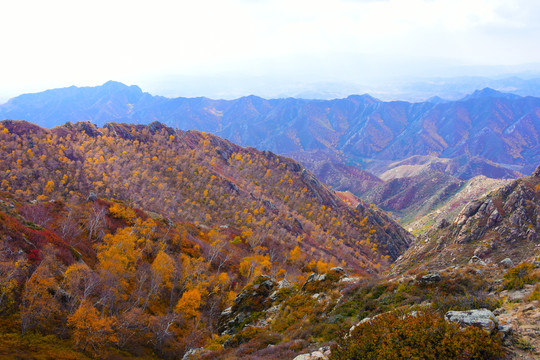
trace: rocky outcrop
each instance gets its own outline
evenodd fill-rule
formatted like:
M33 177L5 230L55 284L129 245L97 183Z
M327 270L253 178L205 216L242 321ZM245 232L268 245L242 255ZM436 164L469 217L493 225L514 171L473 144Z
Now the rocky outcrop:
M516 242L528 242L534 245L538 240L538 231L540 231L540 205L539 200L540 178L537 174L538 169L531 176L519 179L489 194L483 198L472 202L465 206L449 229L450 233L448 237L452 239L454 244L466 244L476 242L489 236L491 244L497 247L497 243L506 243L508 246L498 246L503 249ZM513 251L518 248L514 244Z
M305 283L303 284L302 289L305 290L307 286L311 283L317 282L321 282L326 280L327 276L326 274L321 274L311 273L308 277Z
M221 334L233 334L240 330L247 325L255 322L259 319L255 314L261 314L261 312L270 308L272 304L272 295L274 291L279 285L275 280L265 275L260 275L250 284L243 289L236 297L233 301L233 306L227 309L222 312L219 321L218 328Z
M432 271L425 275L420 278L420 282L427 283L432 283L441 281L442 278L440 272L436 271Z
M449 321L458 323L462 326L475 326L483 328L490 332L497 329L497 320L494 314L490 310L484 309L474 309L476 310L460 311L450 311L445 314L445 319Z
M292 360L327 360L329 357L331 353L329 345L324 347L320 348L317 350L310 353L302 354L297 356Z
M501 265L506 268L510 268L514 266L514 265L513 261L509 258L506 258L501 261L500 262Z
M536 177L540 177L540 165L539 165L532 174L532 176Z
M417 260L421 259L423 269L443 269L449 266L469 263L473 265L495 264L499 262L501 266L510 266L508 261L500 263L503 259L509 258L516 264L527 259L536 252L540 244L540 177L537 170L532 175L512 181L466 204L457 215L452 223L446 226L426 226L427 230L421 235L411 248L395 261L393 265L393 273L397 274L419 265Z

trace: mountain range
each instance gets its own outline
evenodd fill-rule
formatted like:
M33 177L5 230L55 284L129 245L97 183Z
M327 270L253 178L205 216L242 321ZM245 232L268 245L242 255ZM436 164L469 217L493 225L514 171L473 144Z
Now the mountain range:
M499 92L488 88L477 91L457 101L430 101L415 103L400 101L383 102L368 95L355 95L336 100L272 99L268 100L254 96L243 97L235 100L213 100L206 98L166 98L145 93L138 87L111 81L96 87L71 87L18 96L0 106L0 119L24 119L49 128L69 122L89 121L99 126L109 122L123 122L146 125L156 120L177 129L191 129L210 132L244 146L250 146L282 154L325 150L341 155L344 163L368 168L384 168L385 164L417 155L447 158L474 158L492 166L529 174L540 160L540 99ZM483 169L474 170L466 176L487 175Z

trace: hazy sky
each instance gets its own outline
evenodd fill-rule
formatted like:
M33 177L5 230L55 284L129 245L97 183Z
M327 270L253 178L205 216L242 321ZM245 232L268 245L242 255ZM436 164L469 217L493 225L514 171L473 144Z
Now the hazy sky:
M97 85L111 79L157 91L163 86L174 92L175 82L202 80L192 95L203 95L205 84L220 86L219 79L230 79L223 83L223 93L249 91L249 78L286 87L296 82L368 82L401 75L446 75L447 69L473 65L512 65L540 63L540 1L536 0L272 0L205 0L177 1L98 0L86 1L70 0L2 1L0 6L1 20L0 95L2 99L22 93L72 85Z

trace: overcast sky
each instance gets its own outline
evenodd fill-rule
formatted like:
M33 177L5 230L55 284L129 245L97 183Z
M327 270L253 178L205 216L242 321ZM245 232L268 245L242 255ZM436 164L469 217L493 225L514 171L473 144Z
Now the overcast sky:
M205 84L223 87L223 95L249 91L249 79L287 87L296 82L375 82L388 77L409 76L457 75L447 69L474 66L540 64L540 1L536 0L215 0L168 1L106 0L79 1L74 0L2 1L0 8L1 19L0 100L20 94L54 87L98 85L112 79L157 92L162 87L174 92L175 83L201 80L190 95L184 86L182 96L204 95Z

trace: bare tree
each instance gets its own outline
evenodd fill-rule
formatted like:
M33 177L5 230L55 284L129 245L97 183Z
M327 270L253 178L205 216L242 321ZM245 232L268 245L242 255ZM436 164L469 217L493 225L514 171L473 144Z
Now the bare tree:
M101 239L104 235L103 228L104 228L106 212L105 208L96 204L94 204L91 208L88 214L86 221L86 229L88 232L88 237L91 241L94 237L97 239Z

